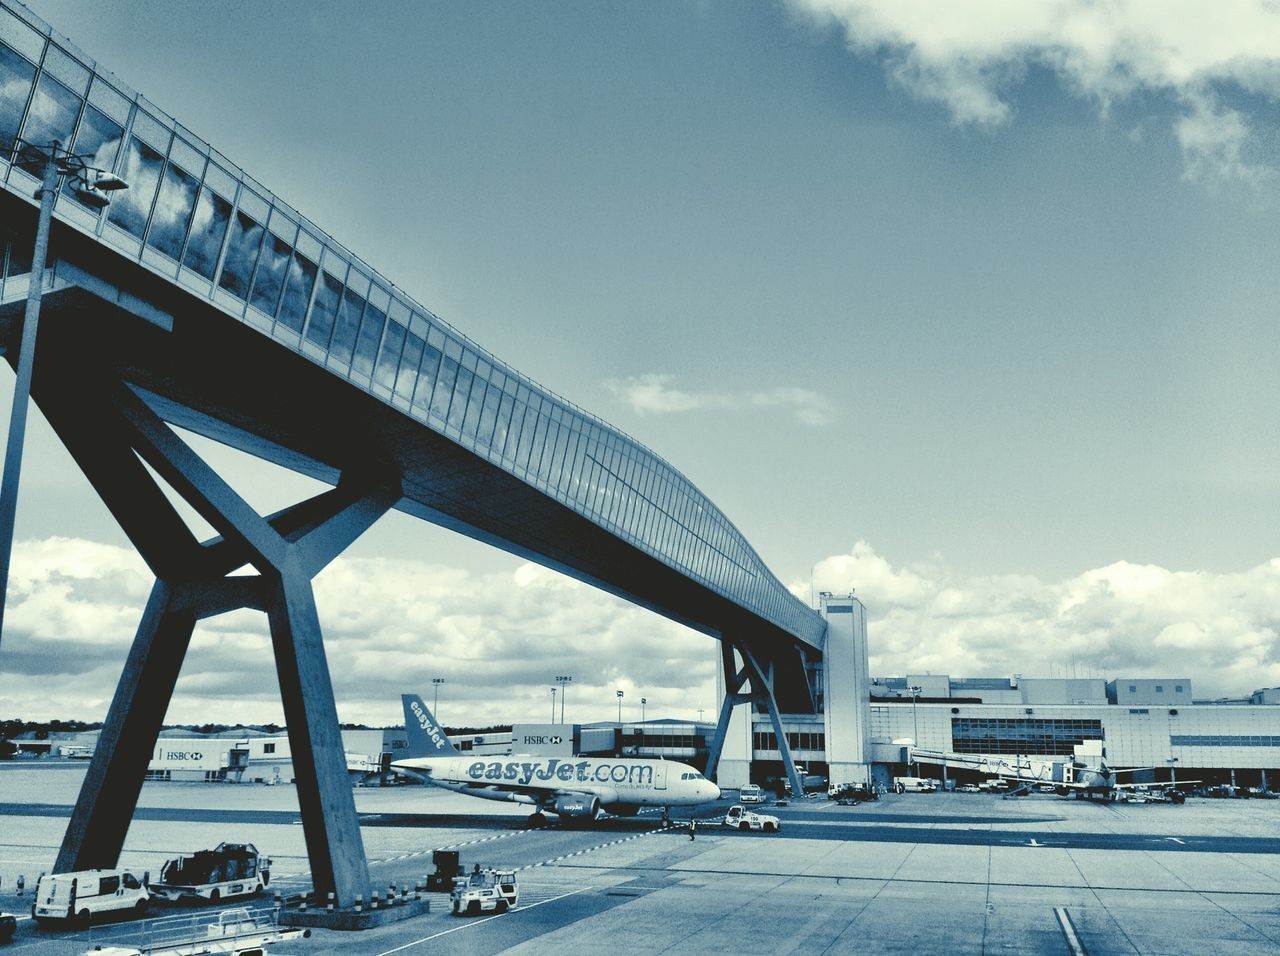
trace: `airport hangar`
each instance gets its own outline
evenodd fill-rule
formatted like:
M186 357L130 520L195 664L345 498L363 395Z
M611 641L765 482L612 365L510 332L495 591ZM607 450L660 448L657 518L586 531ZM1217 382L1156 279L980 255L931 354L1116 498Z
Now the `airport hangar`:
M7 575L28 396L39 408L156 577L55 865L60 872L115 865L196 621L245 607L268 616L315 891L346 906L369 890L368 870L343 756L336 707L310 580L391 507L589 582L718 639L730 699L755 701L777 722L779 713L814 713L826 639L823 617L787 591L724 514L678 470L635 440L521 374L423 307L198 136L127 86L15 0L0 0L0 218L4 259L0 290L0 344L17 374L0 506L0 543ZM271 515L260 515L181 440L174 425L326 482L333 489ZM167 497L156 475L198 512L219 537L199 542ZM716 740L726 731L731 705L722 711ZM832 758L843 750L836 735L827 734Z

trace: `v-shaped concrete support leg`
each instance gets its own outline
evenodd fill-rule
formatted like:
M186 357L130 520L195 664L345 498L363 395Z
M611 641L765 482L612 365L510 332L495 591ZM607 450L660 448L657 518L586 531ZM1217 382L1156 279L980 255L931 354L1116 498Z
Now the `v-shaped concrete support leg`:
M311 583L312 578L400 498L395 476L371 474L367 465L333 489L269 517L260 516L184 443L123 383L99 380L103 400L92 411L64 406L53 396L43 404L49 419L157 577L57 859L58 872L116 865L196 621L242 607L267 612L285 713L314 888L322 898L332 891L341 905L370 892L367 867L346 767L333 693ZM144 460L221 533L219 539L197 542L139 459ZM231 575L247 563L257 569L258 575Z
M803 792L802 783L794 762L777 707L771 677L759 664L749 648L722 636L721 641L722 664L725 683L725 695L721 708L714 738L710 746L706 771L707 776L714 780L734 708L742 704L757 702L770 716L785 772L791 785L793 794L799 795ZM739 670L735 658L735 650L741 657L744 665ZM742 692L742 687L749 684L750 692Z

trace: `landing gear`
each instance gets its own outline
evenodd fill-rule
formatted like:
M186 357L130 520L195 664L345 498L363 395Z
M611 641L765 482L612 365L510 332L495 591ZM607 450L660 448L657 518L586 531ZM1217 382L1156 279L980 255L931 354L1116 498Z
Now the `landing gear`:
M662 828L669 828L672 824L670 816L670 806L664 806L662 810L661 823Z
M528 827L531 829L539 829L547 827L549 823L547 816L540 810L531 814L528 819Z

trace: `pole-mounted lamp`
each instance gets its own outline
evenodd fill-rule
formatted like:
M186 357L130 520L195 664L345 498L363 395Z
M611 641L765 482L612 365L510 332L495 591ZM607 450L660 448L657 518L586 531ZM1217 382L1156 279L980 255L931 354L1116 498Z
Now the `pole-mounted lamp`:
M574 679L569 675L559 675L554 678L560 688L560 697L561 723L564 723L565 703L565 699L567 695L567 685Z
M110 172L90 165L86 158L64 149L58 140L43 145L15 139L10 149L14 154L13 165L41 178L41 185L34 195L40 204L17 367L17 371L2 478L0 482L0 638L3 634L3 622L11 558L19 482L36 342L53 208L59 183L64 177L82 203L96 210L104 209L111 201L107 193L128 188L128 183Z

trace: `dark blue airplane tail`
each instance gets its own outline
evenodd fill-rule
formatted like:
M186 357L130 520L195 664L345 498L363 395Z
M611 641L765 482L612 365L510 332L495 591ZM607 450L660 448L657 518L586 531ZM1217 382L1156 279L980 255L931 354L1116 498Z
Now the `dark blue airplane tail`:
M460 752L450 742L444 731L418 694L403 694L402 699L405 717L405 727L408 743L408 757L434 757L461 756Z

